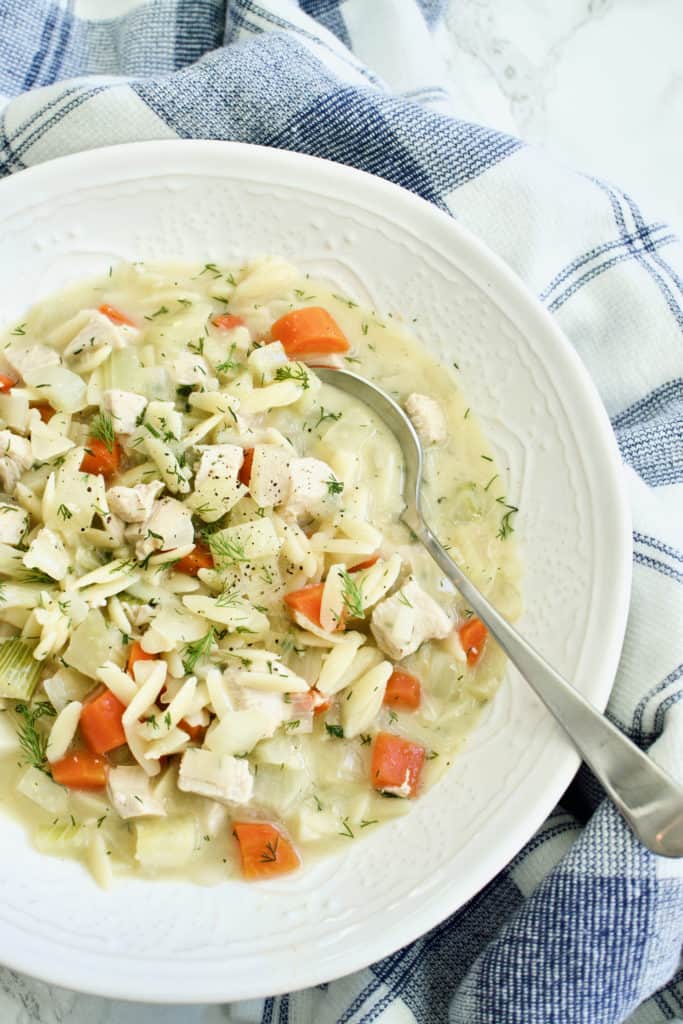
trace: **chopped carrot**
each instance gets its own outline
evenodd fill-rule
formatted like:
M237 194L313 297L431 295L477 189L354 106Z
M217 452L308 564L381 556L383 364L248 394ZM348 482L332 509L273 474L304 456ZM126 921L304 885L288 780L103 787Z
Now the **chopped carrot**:
M375 740L372 757L371 780L374 787L378 790L392 792L411 797L416 795L419 785L421 772L425 757L425 749L419 745L389 733L379 733Z
M126 708L111 691L106 689L98 695L85 703L81 711L79 724L81 733L89 749L96 754L103 754L126 743L126 738L121 719Z
M134 641L131 645L129 651L127 665L127 672L132 676L134 665L139 661L157 660L158 655L146 652L139 641Z
M296 870L302 862L292 844L277 827L267 822L246 821L234 823L233 830L239 844L243 876L250 880L273 877Z
M364 570L372 567L379 559L379 555L375 555L357 564L350 567L348 571L351 572L356 572Z
M246 448L244 451L243 462L238 474L238 479L244 486L248 487L250 482L254 455L254 448Z
M206 731L206 727L199 725L195 726L191 725L183 718L178 724L179 728L188 734L192 742L197 742L201 741Z
M4 374L0 374L0 393L7 393L17 384L16 380L11 377Z
M37 410L43 423L49 423L51 419L54 415L56 410L52 406L47 403L40 403L32 407Z
M333 317L322 307L305 307L286 314L277 320L271 327L272 338L281 342L289 358L296 358L319 354L346 352L350 349L350 344Z
M386 687L383 704L407 710L414 710L420 706L421 698L421 682L416 676L396 668L389 679Z
M121 456L121 451L118 443L114 442L111 452L103 441L98 438L91 438L87 440L86 451L80 466L82 472L98 475L110 476L118 470Z
M466 654L468 664L472 665L476 664L482 652L488 633L486 626L477 617L472 617L463 623L458 629L461 644Z
M284 595L283 600L292 611L298 612L317 625L321 627L320 616L324 583L310 585Z
M113 323L117 325L125 325L135 327L136 325L129 317L114 307L106 303L100 305L98 311L107 317Z
M245 320L239 316L230 314L222 314L216 316L211 319L211 323L217 328L225 330L231 330L240 326L245 326Z
M50 769L54 782L69 788L80 789L100 789L106 785L107 777L107 759L86 750L71 753L51 765Z
M190 553L177 561L173 567L175 571L183 573L187 575L196 577L200 569L212 569L214 565L213 557L208 546L201 542L199 542Z
M324 584L320 583L306 586L283 596L283 599L290 609L303 615L322 629L320 616ZM344 609L336 626L336 630L343 630L345 626L345 613Z
M314 700L313 701L313 707L314 717L327 711L331 706L332 702L331 698L324 695L314 688L311 692L312 692Z
M300 714L304 715L311 712L315 715L325 712L331 705L331 699L314 688L312 688L308 691L290 695L289 705L291 712L291 718L296 719Z

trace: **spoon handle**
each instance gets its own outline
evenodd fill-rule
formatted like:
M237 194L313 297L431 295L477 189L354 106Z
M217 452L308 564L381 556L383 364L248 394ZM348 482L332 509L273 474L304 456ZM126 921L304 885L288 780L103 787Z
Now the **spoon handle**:
M683 857L683 788L614 726L556 671L545 660L493 607L453 561L421 517L411 515L409 524L444 573L455 586L520 672L562 727L639 839L653 852L668 857Z

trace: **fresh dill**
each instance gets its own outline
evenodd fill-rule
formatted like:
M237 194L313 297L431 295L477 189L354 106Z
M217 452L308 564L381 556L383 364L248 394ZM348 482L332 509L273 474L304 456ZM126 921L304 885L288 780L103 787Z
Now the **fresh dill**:
M213 278L216 279L221 277L221 272L215 263L208 263L204 265L204 266L199 275L200 277L207 273L212 274Z
M36 727L36 723L43 717L55 717L56 711L49 702L39 702L31 707L24 703L17 703L14 708L15 713L22 719L17 731L19 744L26 757L28 763L35 768L47 773L47 736Z
M220 532L209 535L207 539L211 552L218 567L222 567L226 565L233 565L248 560L242 543L236 539L231 539Z
M24 336L26 333L26 321L16 326L10 333L14 336Z
M332 297L345 305L349 308L356 308L358 304L349 299L334 293L332 293Z
M203 355L205 341L205 337L201 336L194 342L189 342L187 346L188 350L194 354Z
M150 321L159 316L165 314L169 312L168 308L166 306L162 305L157 311L149 315L145 315L145 319Z
M497 537L501 539L506 539L514 530L511 520L513 515L518 512L518 508L516 506L510 505L499 499L496 499L508 510L502 515L501 522L497 535Z
M403 591L398 591L397 596L399 602L407 607L411 608L414 607Z
M309 377L305 367L301 364L297 363L292 363L287 365L278 367L275 374L275 380L279 382L288 380L292 380L306 390L310 387Z
M344 489L344 483L335 479L334 477L330 477L326 482L327 487L329 495L334 495L342 493Z
M341 823L342 827L342 831L337 834L349 838L356 838L349 824L348 817L343 819Z
M365 610L361 584L356 583L347 571L341 569L340 573L342 580L342 594L344 606L353 618L363 618Z
M274 840L266 842L264 849L260 857L260 862L267 863L276 862L278 858L279 837L277 835Z
M200 659L208 654L214 639L214 629L212 625L204 636L193 642L186 645L185 650L185 656L183 659L183 669L188 674L193 673Z
M57 510L57 514L65 521L72 518L73 514L70 510L67 505L62 503L59 506Z
M325 726L328 735L341 739L344 738L344 734L342 726L333 724L326 723Z
M115 441L115 433L113 419L107 412L100 412L92 420L90 426L90 435L91 437L102 441L109 452L113 452Z
M313 430L317 429L320 425L329 420L336 422L341 418L342 412L340 411L336 413L329 411L326 412L325 408L321 404L319 417L313 426Z

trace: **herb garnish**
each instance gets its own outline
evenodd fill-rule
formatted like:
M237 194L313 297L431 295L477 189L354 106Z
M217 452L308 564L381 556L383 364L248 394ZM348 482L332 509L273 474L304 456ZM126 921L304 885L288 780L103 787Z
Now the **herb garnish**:
M47 737L36 728L36 722L44 717L53 717L57 714L50 702L39 702L31 707L23 703L17 703L14 708L15 713L21 717L22 722L17 731L19 743L29 763L35 768L48 774L46 753L47 747Z
M275 380L279 382L288 380L292 380L306 390L310 387L309 377L305 367L301 364L297 363L293 363L285 366L278 367L275 374Z
M214 639L214 629L212 625L206 634L201 638L185 646L185 656L183 659L183 666L184 670L187 674L191 674L202 657L208 654Z
M109 452L113 452L115 440L115 434L113 420L111 416L105 412L100 412L92 419L90 427L90 436L102 441Z

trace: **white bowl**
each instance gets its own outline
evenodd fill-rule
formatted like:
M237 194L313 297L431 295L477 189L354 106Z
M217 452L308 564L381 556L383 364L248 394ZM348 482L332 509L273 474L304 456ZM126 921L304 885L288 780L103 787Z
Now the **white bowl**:
M171 259L229 262L267 254L282 255L379 311L416 317L415 334L435 357L459 364L464 389L508 474L508 495L521 510L515 522L524 560L524 615L519 629L597 705L604 708L617 665L626 619L630 578L630 533L617 450L606 415L586 371L550 316L496 256L438 209L393 185L346 167L296 154L228 143L169 141L96 150L43 164L0 183L0 309L5 320L15 323L36 299L84 275L100 274L115 260ZM578 757L523 681L510 672L463 754L445 777L403 817L329 859L280 881L250 885L235 881L208 890L183 884L126 881L103 893L76 863L43 857L31 848L20 826L3 818L0 860L0 962L54 983L111 997L170 1002L222 1001L273 994L330 980L381 958L425 932L463 904L505 866L552 809L578 766Z

